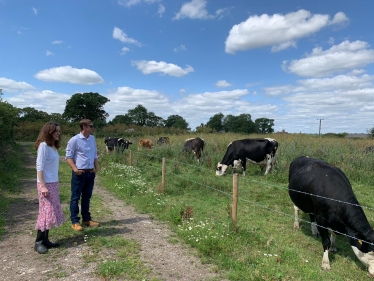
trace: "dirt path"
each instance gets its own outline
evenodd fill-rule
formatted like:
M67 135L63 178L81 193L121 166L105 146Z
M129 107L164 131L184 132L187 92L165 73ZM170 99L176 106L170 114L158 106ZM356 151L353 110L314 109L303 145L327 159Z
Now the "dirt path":
M1 259L0 264L0 280L86 280L103 280L94 274L96 263L85 264L82 258L83 255L89 255L92 249L84 243L72 239L58 240L63 245L59 249L55 249L46 255L40 255L33 249L35 238L34 226L38 211L37 195L34 178L21 182L23 192L14 196L15 200L8 210L6 221L6 233L1 237L0 244ZM214 273L208 265L202 265L192 249L182 243L172 244L167 241L171 234L166 225L153 220L147 215L136 213L132 207L125 204L99 186L95 186L94 192L103 199L103 204L109 208L112 214L106 217L106 221L101 221L103 226L107 225L118 228L118 232L127 239L133 239L139 242L141 246L141 258L145 264L153 268L151 276L166 281L179 280L183 281L198 280L224 280ZM35 157L28 155L25 169L35 170ZM64 272L60 276L56 276L56 272ZM104 257L109 253L102 253Z

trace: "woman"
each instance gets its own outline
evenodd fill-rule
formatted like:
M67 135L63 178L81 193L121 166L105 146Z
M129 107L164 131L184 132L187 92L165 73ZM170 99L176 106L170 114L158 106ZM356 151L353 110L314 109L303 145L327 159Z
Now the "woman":
M59 155L57 150L61 147L60 127L58 123L51 121L43 126L35 143L35 147L37 150L36 168L37 172L37 184L39 204L39 212L36 224L37 235L34 248L39 254L43 254L47 252L49 248L59 247L59 243L53 243L49 241L49 229L61 225L65 220L60 201L58 174L59 166Z

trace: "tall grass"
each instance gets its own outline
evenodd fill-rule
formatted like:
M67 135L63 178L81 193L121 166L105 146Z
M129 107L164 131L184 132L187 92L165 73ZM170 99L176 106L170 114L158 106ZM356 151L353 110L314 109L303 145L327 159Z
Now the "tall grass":
M0 235L4 233L5 219L5 214L11 201L10 197L16 193L20 191L20 185L19 181L23 176L23 169L21 169L25 155L21 152L20 146L15 143L9 142L0 143L0 205Z
M320 269L323 251L320 239L312 238L309 223L301 223L301 231L293 231L293 206L287 192L288 168L291 162L301 154L322 159L341 168L350 179L357 197L361 204L372 208L373 172L374 155L362 153L367 145L371 145L369 140L355 140L332 138L323 138L301 135L278 134L265 137L274 137L280 144L275 172L264 177L259 167L248 165L246 176L239 178L238 228L233 228L230 217L232 180L231 176L215 177L215 167L222 158L229 143L234 140L251 137L262 137L258 135L214 134L210 135L198 135L206 141L202 164L198 164L191 153L182 153L184 140L191 135L181 136L170 136L171 146L157 146L152 150L137 150L135 145L129 147L133 154L133 167L129 166L129 150L122 155L101 153L100 162L100 182L120 198L134 205L138 211L150 213L155 217L169 223L170 227L187 243L198 250L203 261L215 264L218 268L227 271L227 277L232 280L361 280L367 276L366 270L355 257L345 236L337 238L338 253L330 255L332 270L327 272ZM162 194L159 190L161 178L161 163L164 156L166 160L166 190ZM369 222L373 225L374 218L372 209L365 209ZM99 150L104 151L104 140L98 139ZM302 219L309 220L305 214ZM131 142L136 143L136 138Z

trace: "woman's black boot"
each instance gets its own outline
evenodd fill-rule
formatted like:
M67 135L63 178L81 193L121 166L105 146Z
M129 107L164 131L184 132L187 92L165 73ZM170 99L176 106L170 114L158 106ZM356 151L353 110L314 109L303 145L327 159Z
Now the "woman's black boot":
M48 250L44 244L43 246L43 240L45 236L45 232L38 230L34 248L39 254L45 254Z
M49 241L49 230L47 230L46 229L45 234L43 241L44 246L48 249L53 248L59 247L61 245L58 243L53 243Z

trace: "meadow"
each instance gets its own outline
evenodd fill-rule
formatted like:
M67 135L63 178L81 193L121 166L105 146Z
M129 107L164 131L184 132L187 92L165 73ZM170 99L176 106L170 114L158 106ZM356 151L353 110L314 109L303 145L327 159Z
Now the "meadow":
M246 138L265 137L260 135L214 134L170 136L170 145L156 146L157 136L142 136L154 140L155 146L152 150L137 150L136 144L140 137L126 137L134 144L122 154L106 154L105 149L104 138L98 138L97 142L100 155L99 161L100 165L99 182L119 198L134 206L138 212L151 214L154 218L167 222L171 229L188 244L197 249L203 261L215 265L220 270L226 271L229 280L363 280L368 277L366 268L356 259L346 237L340 235L337 239L338 253L330 254L331 272L320 269L323 251L320 239L312 237L309 222L301 222L301 230L297 231L293 229L293 206L287 191L289 165L295 158L304 155L321 159L342 169L351 182L355 193L366 214L371 225L374 225L373 183L374 175L374 154L364 154L365 147L373 145L373 139L350 139L293 134L274 134L265 136L277 139L279 143L276 170L265 177L258 166L247 165L246 177L239 176L238 222L235 228L231 220L232 188L233 180L229 168L227 176L215 177L216 164L220 162L229 143L234 140ZM202 137L206 143L202 158L202 163L198 164L191 153L181 153L185 138ZM160 190L162 157L166 159L166 184L164 192ZM129 165L130 149L132 154L132 166ZM309 221L308 215L303 214L302 219Z

